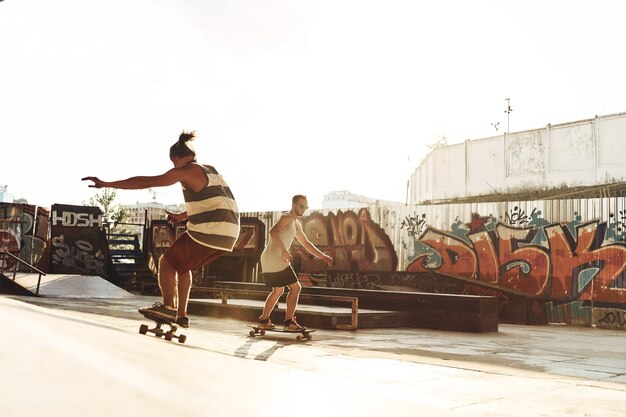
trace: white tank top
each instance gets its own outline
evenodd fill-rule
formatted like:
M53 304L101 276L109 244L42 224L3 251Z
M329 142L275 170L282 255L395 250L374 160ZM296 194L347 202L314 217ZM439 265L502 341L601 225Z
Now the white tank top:
M279 272L287 268L291 264L282 259L282 253L279 245L271 237L260 258L263 273L268 273ZM293 219L290 226L280 232L279 237L286 249L289 250L292 244L297 231L301 228L300 222L295 219ZM290 214L286 213L285 215L289 216Z

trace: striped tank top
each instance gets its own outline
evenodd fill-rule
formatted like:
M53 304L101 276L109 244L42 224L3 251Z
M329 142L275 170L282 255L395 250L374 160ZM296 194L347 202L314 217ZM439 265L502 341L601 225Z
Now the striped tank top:
M190 237L199 244L216 249L232 251L239 234L240 228L239 214L236 202L228 185L220 174L210 165L199 165L204 171L208 178L207 186L197 193L183 187L184 200L188 217L187 230Z

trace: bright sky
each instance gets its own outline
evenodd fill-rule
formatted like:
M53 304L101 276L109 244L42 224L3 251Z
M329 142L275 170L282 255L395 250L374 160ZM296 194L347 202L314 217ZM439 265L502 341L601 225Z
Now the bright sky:
M320 208L324 192L343 190L387 200L404 201L408 177L428 152L427 145L446 135L449 144L501 134L506 128L506 97L511 99L510 131L518 131L626 111L625 4L619 1L514 1L283 0L0 0L0 184L8 184L8 192L35 205L80 204L96 192L79 179L93 175L105 180L160 174L172 167L167 152L182 129L197 130L196 150L200 162L214 165L230 185L243 212L288 209L292 194L307 193L311 208ZM158 202L182 203L180 186L156 189ZM147 202L152 198L146 191L119 191L118 203ZM490 123L501 122L498 133Z

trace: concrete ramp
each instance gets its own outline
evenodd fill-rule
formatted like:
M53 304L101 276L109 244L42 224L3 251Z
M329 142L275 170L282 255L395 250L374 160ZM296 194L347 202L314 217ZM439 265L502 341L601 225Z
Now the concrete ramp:
M39 296L46 297L73 298L124 298L135 297L132 293L126 291L118 287L99 276L83 275L57 274L47 274L46 276L42 276L39 291ZM17 273L15 283L24 288L33 294L36 293L38 274L24 273Z

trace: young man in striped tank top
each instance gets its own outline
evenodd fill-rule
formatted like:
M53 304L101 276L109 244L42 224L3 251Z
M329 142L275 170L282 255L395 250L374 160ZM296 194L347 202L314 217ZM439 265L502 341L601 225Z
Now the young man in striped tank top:
M198 164L193 147L188 142L194 139L196 132L183 132L176 143L170 147L170 159L175 166L160 176L139 176L117 181L106 182L94 177L86 177L82 180L94 181L90 187L99 188L104 187L124 189L142 189L161 186L168 186L180 182L183 189L186 211L182 213L168 213L168 219L175 224L187 219L187 229L159 259L158 281L163 297L163 303L156 303L151 307L139 309L142 314L147 313L168 319L184 327L189 327L189 320L187 316L187 307L191 285L191 271L216 259L224 253L232 251L239 234L240 225L237 204L227 184L218 172L212 166Z
M286 303L286 312L284 326L285 330L302 330L306 328L297 323L295 313L301 288L297 275L290 264L292 257L289 250L295 237L307 251L330 266L333 262L332 258L322 252L309 241L303 230L300 220L308 207L306 197L302 195L297 195L292 198L292 206L291 211L284 213L275 225L271 228L269 233L270 237L269 241L261 256L261 267L265 285L272 288L272 292L267 297L263 312L259 319L258 327L262 329L272 329L276 327L271 321L269 316L279 298L283 294L285 285L289 287Z

